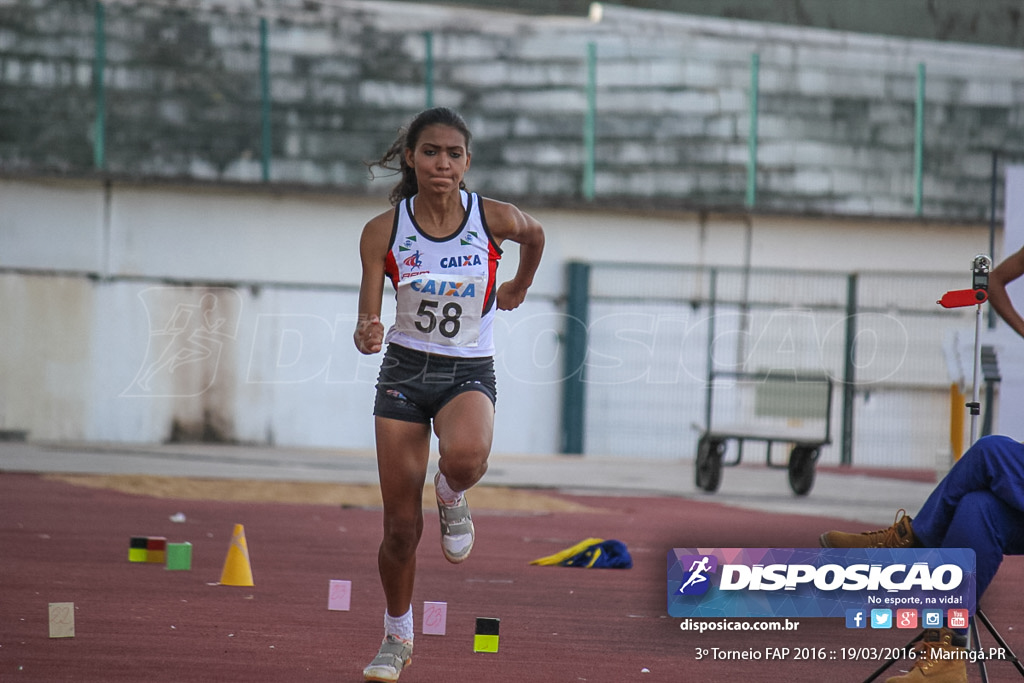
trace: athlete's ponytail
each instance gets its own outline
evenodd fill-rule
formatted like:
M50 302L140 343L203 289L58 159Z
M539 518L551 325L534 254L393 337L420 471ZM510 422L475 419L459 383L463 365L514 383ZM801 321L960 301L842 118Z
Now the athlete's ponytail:
M414 169L407 165L405 155L405 149L414 149L424 128L431 125L439 124L449 126L461 132L465 138L467 154L469 152L471 134L465 121L458 113L448 107L437 107L423 111L417 115L409 125L400 130L398 136L384 155L378 161L368 164L372 173L372 167L377 166L399 173L402 177L389 194L389 199L392 205L396 205L404 199L411 197L419 191ZM465 185L461 182L460 186L464 189Z

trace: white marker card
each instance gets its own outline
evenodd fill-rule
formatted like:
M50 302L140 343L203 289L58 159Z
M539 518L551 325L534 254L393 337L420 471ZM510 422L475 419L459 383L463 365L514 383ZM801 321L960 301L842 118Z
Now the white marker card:
M328 610L339 611L349 611L351 599L351 581L345 580L331 580L329 593Z
M446 630L447 602L424 602L422 628L422 633L426 635L445 635Z

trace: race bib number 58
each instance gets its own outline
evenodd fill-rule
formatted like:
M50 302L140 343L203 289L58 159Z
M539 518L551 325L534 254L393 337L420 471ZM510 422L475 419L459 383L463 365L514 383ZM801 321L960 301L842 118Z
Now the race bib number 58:
M400 283L397 290L396 329L407 335L427 342L446 346L475 347L478 343L484 293L484 281L483 277L421 274Z

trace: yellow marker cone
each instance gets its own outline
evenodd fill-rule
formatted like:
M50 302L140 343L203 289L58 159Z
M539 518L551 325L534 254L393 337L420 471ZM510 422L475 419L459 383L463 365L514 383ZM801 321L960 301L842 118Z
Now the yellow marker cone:
M241 586L254 586L248 550L243 525L236 523L220 580L220 585Z

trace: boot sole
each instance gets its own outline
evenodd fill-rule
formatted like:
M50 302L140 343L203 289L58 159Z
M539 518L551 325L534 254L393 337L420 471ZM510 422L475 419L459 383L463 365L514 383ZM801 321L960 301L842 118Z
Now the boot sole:
M367 674L364 670L364 681L371 683L396 683L399 679L400 674L411 665L412 660L411 657L403 663L403 668L392 677L388 674L381 674L379 675L371 673Z

